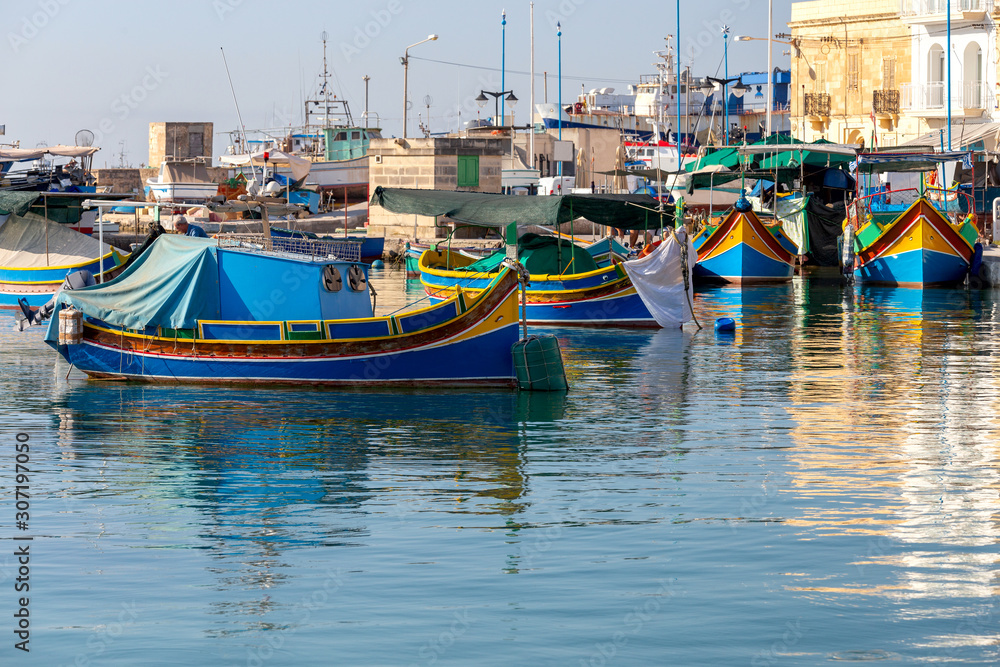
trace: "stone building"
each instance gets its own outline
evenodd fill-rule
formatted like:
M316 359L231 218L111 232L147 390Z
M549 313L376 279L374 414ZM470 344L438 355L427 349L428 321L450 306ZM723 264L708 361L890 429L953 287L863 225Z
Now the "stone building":
M953 0L951 4L952 44L946 44L947 5L945 0L810 0L793 3L791 12L792 76L791 124L794 136L811 142L822 137L834 142L871 145L874 138L881 147L898 145L922 137L922 141L930 141L928 134L947 140L947 113L951 101L953 149L968 145L995 149L997 128L989 124L1000 120L997 93L997 25L1000 9L992 0ZM951 55L951 89L947 86L948 51Z
M158 169L165 158L183 159L204 158L207 164L211 164L213 157L213 123L167 122L149 123L149 168Z
M501 192L501 166L503 151L502 138L474 138L443 137L439 138L386 138L372 139L368 151L370 191L380 186L402 188L454 190L497 193ZM447 229L435 225L434 219L423 216L391 214L380 207L372 207L369 212L369 235L389 238L424 239L443 238L447 233Z

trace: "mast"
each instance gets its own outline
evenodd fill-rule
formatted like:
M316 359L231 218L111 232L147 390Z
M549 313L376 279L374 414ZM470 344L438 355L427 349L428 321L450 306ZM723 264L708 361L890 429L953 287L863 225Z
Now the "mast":
M327 32L323 31L321 35L323 46L323 73L321 77L323 80L322 91L324 94L325 107L324 108L324 129L329 127L329 104L330 106L328 79L329 77L327 65L327 51L326 51L328 36Z

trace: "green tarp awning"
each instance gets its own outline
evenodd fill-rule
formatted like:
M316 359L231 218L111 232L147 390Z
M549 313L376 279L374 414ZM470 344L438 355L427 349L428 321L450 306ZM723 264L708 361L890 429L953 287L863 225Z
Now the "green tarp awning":
M444 216L456 221L491 227L505 227L509 224L554 226L579 218L584 218L594 223L624 229L653 229L661 226L661 217L655 210L658 205L657 200L647 195L578 195L520 196L460 191L428 190L377 187L369 204L381 206L392 213L421 215L433 217ZM662 225L673 226L673 206L666 206L662 218Z
M0 214L11 214L21 216L28 212L32 205L39 197L41 193L37 191L0 191Z

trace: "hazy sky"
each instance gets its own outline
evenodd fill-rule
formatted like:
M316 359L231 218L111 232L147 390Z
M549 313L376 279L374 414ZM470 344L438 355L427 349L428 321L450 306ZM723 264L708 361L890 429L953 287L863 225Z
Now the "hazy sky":
M364 110L364 74L369 76L369 111L379 117L385 136L401 135L403 72L400 59L406 47L436 32L441 38L410 50L410 137L427 114L424 97L431 96L430 129L435 132L456 128L458 109L463 121L476 118L479 89L501 91L501 11L506 8L506 86L521 100L514 109L516 122L524 121L529 99L529 2L374 0L341 1L187 0L1 0L3 101L0 105L0 124L6 124L5 144L20 139L22 147L73 142L77 129L88 128L97 134L95 166L116 166L124 143L127 162L136 167L148 160L148 123L156 121L213 122L215 130L214 156L223 154L238 121L220 49L224 47L244 122L248 128L275 127L301 122L303 99L318 92L322 67L321 32L328 31L328 58L334 92L347 99L357 121ZM627 3L590 0L540 0L535 3L536 103L543 98L542 72L548 70L549 101L556 100L557 43L555 22L562 22L563 102L572 101L584 86L624 89L641 75L655 72L653 51L663 48L665 35L676 34L675 3L670 0L633 0ZM720 25L728 22L734 35L767 36L767 0L681 0L681 64L690 64L695 75L722 73L723 46ZM729 72L766 70L766 43L730 41ZM786 32L792 0L774 0L774 33ZM787 45L775 44L774 65L788 68ZM481 112L484 118L493 114L491 103Z

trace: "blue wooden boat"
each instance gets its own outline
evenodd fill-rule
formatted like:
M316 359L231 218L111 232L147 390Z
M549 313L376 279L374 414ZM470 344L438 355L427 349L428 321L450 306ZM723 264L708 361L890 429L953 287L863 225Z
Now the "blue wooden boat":
M600 268L586 250L568 241L528 234L521 238L519 254L530 274L525 309L527 322L531 324L602 327L659 327L620 263ZM454 251L439 248L424 251L419 259L420 279L427 294L433 299L443 299L457 292L478 293L489 285L505 253L497 253L480 261ZM541 257L524 248L525 237L533 237L528 242L549 246ZM561 244L564 256L553 263L555 253L551 248Z
M975 211L973 199L960 191L926 187L893 190L873 183L871 174L909 172L936 173L943 163L962 161L968 169L972 169L971 152L952 152L948 153L879 153L858 155L855 167L864 177L862 184L867 195L852 202L844 228L846 239L853 239L854 263L844 267L856 280L866 283L914 287L955 285L964 281L968 273L979 231L967 215Z
M868 283L914 287L952 285L962 282L967 275L978 235L977 227L967 220L960 220L953 225L928 198L921 196L901 213L870 213L862 220L856 216L848 223L858 225L854 242L856 257L853 273L856 280ZM862 198L854 210L865 210L865 202ZM895 192L897 199L903 193Z
M116 279L99 286L60 293L45 341L90 377L170 383L449 386L516 386L511 347L518 339L518 280L515 272L504 268L476 295L459 292L435 305L383 317L375 317L364 264L235 246L221 246L217 240L162 236ZM69 329L80 333L60 335L59 322Z
M18 301L22 300L32 307L38 307L48 302L59 288L68 274L85 269L97 276L103 268L106 279L111 277L127 258L109 245L101 245L98 240L28 212L25 216L11 215L0 227L0 309L19 309Z
M778 282L790 280L793 274L796 255L796 246L782 231L779 225L765 225L750 207L733 208L718 226L706 227L693 242L698 254L698 261L694 268L694 276L698 281L729 283Z

